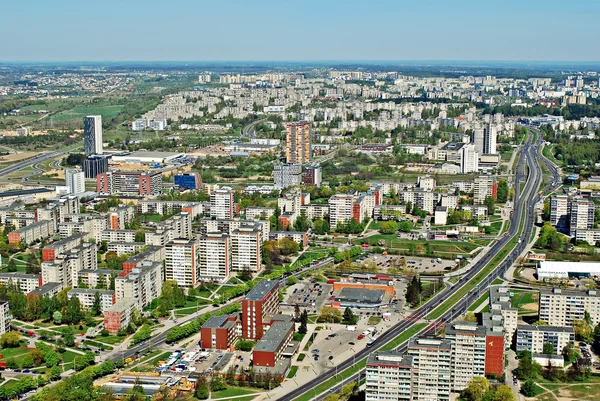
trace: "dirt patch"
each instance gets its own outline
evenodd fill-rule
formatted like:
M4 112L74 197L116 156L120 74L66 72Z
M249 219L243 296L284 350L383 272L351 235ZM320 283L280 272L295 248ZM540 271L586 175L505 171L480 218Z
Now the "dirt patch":
M14 154L14 153L4 156L0 156L0 163L11 163L17 161L27 159L35 156L39 153L35 152L20 152L22 153L18 153Z

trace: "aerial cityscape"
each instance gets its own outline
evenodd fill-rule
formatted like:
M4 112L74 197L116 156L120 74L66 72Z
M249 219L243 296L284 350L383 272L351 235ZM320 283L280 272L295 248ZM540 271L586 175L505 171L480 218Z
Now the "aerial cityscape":
M5 5L4 43L0 43L0 400L44 401L175 400L268 401L547 401L598 400L600 392L600 60L594 51L600 5L574 0L584 11L565 11L556 0L513 5L522 19L510 21L509 6L433 1L431 7L383 1L381 5L309 1L299 9L267 1L252 6L232 0L231 9L185 1L171 5L118 3L119 15L85 5L66 0L32 9L22 4ZM553 40L549 29L565 31ZM565 27L550 26L561 17Z

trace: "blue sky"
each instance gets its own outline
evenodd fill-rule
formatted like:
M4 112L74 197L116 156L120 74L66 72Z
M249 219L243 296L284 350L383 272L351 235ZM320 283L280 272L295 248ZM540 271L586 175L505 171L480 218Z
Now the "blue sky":
M191 61L276 60L304 61L353 60L487 60L600 61L600 23L600 0L455 0L423 0L321 1L221 0L217 1L191 0L119 0L90 1L86 0L19 0L3 2L0 21L0 61L104 61L187 60Z

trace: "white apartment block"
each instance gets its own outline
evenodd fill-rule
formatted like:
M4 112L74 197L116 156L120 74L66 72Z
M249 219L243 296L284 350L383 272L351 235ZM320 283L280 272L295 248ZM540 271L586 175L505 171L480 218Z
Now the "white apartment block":
M516 352L528 351L534 354L542 354L545 342L553 345L554 353L560 355L564 347L570 342L574 344L575 338L574 329L570 327L540 326L518 325L517 329L516 344Z
M320 218L324 219L329 213L329 205L321 204L307 204L300 206L300 214L303 214L307 219L314 220Z
M250 206L246 208L245 213L247 219L252 220L267 220L275 214L275 208Z
M459 152L460 154L460 170L462 174L477 173L479 166L479 154L477 153L473 144L468 144L463 146Z
M570 225L569 236L575 236L578 229L589 229L593 228L595 211L595 205L591 200L575 199L571 200L570 213Z
M283 189L301 184L302 180L302 165L298 164L291 164L281 163L274 166L273 175L274 184L275 188L279 189Z
M231 240L229 235L221 232L210 232L205 235L201 236L198 241L198 247L200 271L200 279L205 280L223 282L227 280L230 274L232 263L232 255Z
M210 194L210 216L221 219L233 218L234 214L234 205L233 192L229 190L223 189L217 189Z
M585 292L573 290L563 290L559 288L554 288L551 290L540 290L539 307L539 319L545 321L551 326L572 326L573 319L584 320L586 310L590 315L594 328L600 321L600 298L595 290L589 290Z
M73 286L76 287L78 286L80 281L84 285L89 288L97 288L101 276L107 287L109 287L111 276L115 276L122 272L108 269L83 269L78 271L77 272L77 280L73 281Z
M413 357L394 352L381 352L369 355L366 366L366 382L365 401L372 401L389 400L400 401L413 401L411 389L413 361Z
M485 376L486 340L486 328L475 323L463 322L446 327L445 338L451 342L452 346L452 355L451 364L452 368L451 377L452 391L458 392L463 390L474 376Z
M461 205L461 210L465 211L469 211L474 218L476 218L481 221L482 220L487 220L488 218L488 210L487 206L481 205Z
M393 205L386 204L382 205L378 205L374 207L373 212L373 218L377 220L400 220L406 213L406 205Z
M577 229L575 235L576 241L586 241L589 245L596 246L597 243L600 242L600 229Z
M176 239L166 244L165 249L165 276L166 280L173 280L177 282L180 287L184 287L191 288L196 286L200 275L199 267L198 252L198 240Z
M268 221L244 220L236 218L234 219L202 219L200 229L201 233L204 234L218 232L231 235L236 230L243 226L252 226L257 227L261 232L263 242L268 238L270 231L270 222Z
M142 261L138 266L133 268L126 276L120 276L115 279L115 295L116 301L128 298L134 300L136 306L140 311L154 300L159 297L162 289L163 281L163 276L162 271L163 267L161 262L146 261Z
M568 195L555 195L550 198L550 223L554 226L560 231L565 232L568 226L568 222L570 210L570 203Z
M100 298L101 311L103 312L106 310L110 309L115 302L115 292L110 290L105 290L82 288L74 288L67 292L68 300L74 297L78 298L81 304L85 309L89 311L93 306L94 301L97 293L99 294Z
M1 335L10 331L11 331L10 320L11 322L9 306L8 302L2 302L4 303L0 303L0 335Z
M501 313L503 320L503 324L505 332L505 344L509 346L512 342L513 336L517 328L518 316L518 308L512 307L509 288L507 287L489 287L489 308L491 313L496 313L497 310Z
M231 267L233 271L242 271L247 268L254 273L260 271L262 260L262 243L263 241L261 229L256 225L243 225L231 233L232 261Z
M118 256L135 254L139 252L146 246L146 242L111 242L107 244L107 252L115 252Z
M424 176L419 176L417 180L417 187L423 189L423 190L432 191L436 187L436 183L434 178L428 175Z
M114 242L119 242L126 243L135 242L136 230L124 230L118 229L120 230L103 230L101 236L101 240L109 243Z
M451 388L451 369L452 345L449 340L436 337L428 337L411 338L408 345L408 355L413 357L412 400L428 400L449 401Z
M158 214L163 215L181 211L187 212L191 214L193 218L202 215L210 209L210 202L197 202L175 201L145 200L139 200L137 204L137 210L139 214Z
M9 244L18 244L22 242L29 245L36 241L52 236L55 232L54 225L52 221L43 220L13 231L8 234Z
M0 284L5 285L11 282L22 291L26 294L32 291L41 286L41 276L36 274L16 273L0 273Z
M486 197L490 196L495 197L496 189L497 184L495 183L495 179L491 177L476 177L474 181L473 190L473 204L484 204Z
M71 194L81 193L85 192L85 174L83 171L71 169L64 169L65 179L65 184L68 188L68 193Z
M337 194L330 197L328 202L329 206L329 215L330 225L332 229L335 229L340 223L344 223L354 217L353 212L354 196L350 195Z

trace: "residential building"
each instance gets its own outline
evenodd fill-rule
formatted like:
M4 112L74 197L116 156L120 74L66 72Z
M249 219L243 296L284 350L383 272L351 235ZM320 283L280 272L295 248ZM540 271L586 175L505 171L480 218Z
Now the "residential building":
M53 235L55 232L54 226L52 221L42 220L16 230L12 231L8 234L9 245L18 245L22 242L28 246L37 240L45 239Z
M77 274L77 279L73 284L76 288L80 283L88 288L96 288L100 282L104 282L105 286L107 282L109 284L112 277L124 273L121 271L117 271L109 269L83 269L76 272Z
M574 319L585 320L585 312L589 313L594 327L600 323L600 297L595 289L591 289L586 292L574 290L564 290L560 288L554 288L551 290L542 289L539 293L539 319L547 322L549 326L572 326Z
M406 205L392 205L387 204L383 205L378 205L374 207L373 212L373 218L377 220L400 220L406 213Z
M198 241L198 259L200 268L199 275L199 279L203 280L223 282L229 278L232 264L232 257L231 240L229 235L221 232L210 232L200 237Z
M576 241L584 241L593 246L597 246L600 241L600 229L577 229L575 235Z
M404 355L398 352L379 352L370 354L367 360L366 367L366 380L365 401L372 401L389 400L400 401L410 401L417 398L412 398L412 381L413 357Z
M11 331L10 321L11 321L9 305L8 302L4 302L0 303L0 335L1 335L10 331Z
M446 225L447 223L448 213L448 209L445 207L441 206L437 206L435 209L434 216L434 224L437 225Z
M260 271L262 260L262 243L263 241L261 228L257 223L250 225L243 225L236 229L231 234L231 246L232 254L231 267L233 271L242 271L248 269L254 273Z
M102 231L101 238L102 241L111 242L115 242L128 243L135 242L136 230L114 229L106 230Z
M193 219L206 213L210 208L210 202L197 202L175 201L162 201L156 200L142 199L137 202L137 212L140 214L172 214L178 212L186 212L190 214Z
M594 224L595 206L593 201L581 199L571 199L569 224L570 223L569 235L573 237L576 235L576 231L580 229L592 229Z
M162 289L163 281L163 264L159 261L149 261L147 260L142 262L127 274L115 278L115 297L117 301L127 298L134 300L136 307L141 311L155 299L159 297Z
M79 299L81 305L88 311L92 309L95 299L97 293L100 299L101 313L111 308L115 302L115 291L109 290L94 289L84 288L73 288L67 292L68 300L74 297Z
M514 334L517 328L518 314L518 308L512 306L511 301L509 287L489 287L489 310L493 313L497 311L502 315L502 323L505 330L505 344L510 345L513 341Z
M241 335L241 326L240 315L236 313L230 315L212 316L201 326L201 338L200 343L202 348L209 349L216 349L229 351L233 351L236 341Z
M174 184L182 189L202 189L202 181L201 176L199 172L188 172L186 173L176 174L174 177Z
M303 181L305 185L309 185L320 186L322 182L322 166L307 166L304 173L304 179Z
M118 256L135 254L141 251L147 244L144 242L109 242L107 245L107 252L115 252Z
M150 245L143 251L133 256L126 261L122 263L123 271L122 276L130 273L134 268L138 267L144 263L148 261L157 262L161 262L165 259L166 247Z
M12 272L10 273L0 273L0 285L6 285L9 283L13 284L26 294L34 290L42 285L42 276L37 274L32 274Z
M258 340L262 338L265 331L263 325L266 315L271 314L275 314L279 312L279 280L262 280L248 293L242 303L242 338L252 340Z
M234 205L233 192L229 190L223 189L217 189L210 194L210 216L219 219L229 219L233 218L234 214Z
M450 341L452 345L451 372L451 387L453 392L459 392L466 388L468 382L475 376L485 376L486 346L486 328L475 323L465 322L460 322L446 327L445 334L445 338Z
M131 320L131 317L136 304L134 300L130 298L123 298L117 302L108 309L103 312L104 318L104 329L115 335L119 330L127 328Z
M361 221L361 216L355 216L353 207L354 203L354 195L337 194L330 197L328 201L329 207L329 219L331 228L335 229L339 224L344 223L353 218L359 218L356 220Z
M68 193L71 194L81 193L85 192L85 174L83 171L71 169L64 169L65 179L65 184L68 188Z
M84 119L84 151L86 155L102 154L103 152L102 124L102 119L101 115L96 115L92 116L86 116Z
M452 345L449 340L431 336L419 337L409 340L407 354L413 358L412 395L412 400L443 401L449 401L451 388L451 371Z
M290 164L305 164L311 161L311 146L312 142L311 137L311 122L297 122L287 124L286 129L286 146L285 150L286 158L286 162Z
M191 288L197 286L200 275L200 271L198 245L198 240L194 239L175 239L165 245L165 276L166 280L175 280L180 287L184 287Z
M42 261L47 262L52 261L64 255L69 251L80 245L84 242L84 234L80 233L65 238L45 246L42 250Z
M136 209L133 205L119 205L121 206L111 208L108 213L108 230L124 230L126 225L132 222L135 217L135 213Z
M301 248L305 248L308 244L308 235L306 232L290 231L271 231L268 238L271 242L272 240L277 241L283 238L287 238L298 243Z
M298 164L291 164L282 163L274 165L273 175L274 185L276 189L284 189L293 186L299 185L302 181L301 177L302 173L302 165Z
M573 327L562 327L539 325L538 326L524 325L520 324L517 328L516 341L516 352L528 351L534 354L544 354L544 344L549 343L553 345L553 354L561 354L564 347L569 343L574 344L575 339L575 335Z
M285 349L293 338L295 329L295 325L293 321L277 321L271 324L268 330L257 343L253 350L252 357L253 366L257 366L274 367L281 358Z
M490 196L497 200L497 187L498 185L493 177L481 176L475 178L473 188L473 204L484 204L487 197Z
M461 148L460 153L460 170L462 174L477 173L479 166L479 154L477 153L473 144L467 144Z
M558 231L562 232L566 232L569 226L568 221L570 213L570 201L568 195L555 195L550 198L550 223L557 228Z
M250 206L245 209L246 218L249 220L267 220L275 214L275 208L265 207Z
M162 175L161 171L155 172L123 171L118 171L112 172L110 171L105 173L101 173L96 176L96 192L105 195L111 195L117 193L134 195L151 196L160 195L162 192Z

